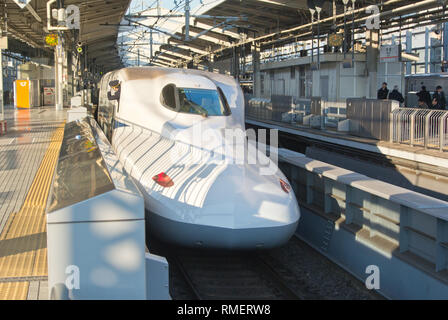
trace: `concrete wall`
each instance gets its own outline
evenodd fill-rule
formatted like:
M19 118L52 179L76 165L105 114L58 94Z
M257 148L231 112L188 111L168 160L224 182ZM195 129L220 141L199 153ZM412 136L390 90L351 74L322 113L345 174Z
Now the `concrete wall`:
M337 66L335 66L336 71L332 72L338 73L337 69L339 69L339 77L335 78L337 94L336 101L345 101L346 98L361 97L367 97L367 85L366 66L366 62L355 62L353 68L344 68L340 61Z
M297 97L309 98L312 96L325 96L330 101L345 101L346 98L366 96L367 90L367 83L365 73L365 62L355 62L354 68L343 68L343 63L340 61L323 63L322 62L320 70L311 71L310 65L284 67L277 69L270 69L261 71L262 83L263 90L261 96L268 98L273 94L290 95Z
M313 96L323 96L327 101L342 102L348 98L359 97L376 98L377 91L382 82L387 82L390 90L397 84L401 93L405 90L404 71L404 62L391 62L385 63L377 62L376 66L377 72L367 72L368 65L366 54L356 52L353 67L344 69L344 60L351 60L351 54L344 55L339 53L326 53L321 56L320 70L311 70L311 57L303 57L265 63L260 64L260 76L255 79L260 87L259 97L269 98L273 95L289 95L302 98L309 98ZM232 58L213 62L203 66L212 71L227 74L231 74L232 66ZM313 57L315 63L318 57Z
M261 71L261 95L264 97L269 97L274 94L279 95L290 95L299 97L307 94L306 93L301 92L300 83L300 77L308 74L309 78L311 75L307 69L303 70L300 72L298 67L292 66L294 67L289 67L280 69L265 71ZM308 95L310 95L310 90L308 90Z
M312 96L324 96L330 101L344 101L348 98L359 97L376 98L376 92L384 81L388 83L388 87L392 89L394 85L398 85L401 92L403 92L405 83L403 74L404 63L401 62L377 63L378 72L367 72L367 64L365 54L356 54L354 63L352 68L344 68L344 58L342 54L324 54L321 58L320 70L311 70L310 66L311 58L307 57L298 58L261 64L261 72L260 85L262 88L260 96L268 99L272 94L289 95L300 97L309 98ZM347 55L346 58L351 60L351 55ZM371 83L374 88L369 88Z
M358 97L362 97L366 96L365 62L355 62L353 68L344 68L342 62L334 62L332 63L321 64L321 69L313 72L313 96L321 96L328 101L345 101L346 98Z

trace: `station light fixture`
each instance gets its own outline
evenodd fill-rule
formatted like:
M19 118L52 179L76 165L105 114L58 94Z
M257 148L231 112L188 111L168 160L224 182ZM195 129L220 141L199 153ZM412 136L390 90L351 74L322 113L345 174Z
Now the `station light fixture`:
M322 8L317 6L314 8L316 8L317 16L318 24L320 21L320 15Z
M313 8L309 8L309 10L311 14L311 22L314 23L314 13L317 11Z

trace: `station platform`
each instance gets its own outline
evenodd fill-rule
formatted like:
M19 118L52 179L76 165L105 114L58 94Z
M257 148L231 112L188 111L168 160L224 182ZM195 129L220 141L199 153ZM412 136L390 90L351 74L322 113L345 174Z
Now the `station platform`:
M332 130L321 130L299 125L295 125L283 122L278 122L267 120L262 120L246 117L247 124L273 129L277 129L282 132L303 137L309 139L320 141L337 145L379 154L383 156L398 158L433 166L439 167L440 173L444 173L448 167L448 152L441 152L435 149L427 149L421 146L412 146L404 144L392 143L388 141L384 141L354 136L344 132L340 132Z
M0 136L0 300L27 300L48 299L47 278L47 249L45 211L48 196L63 137L66 111L56 111L52 108L40 109L20 110L9 109L5 110L5 118L8 124L8 131L6 135Z
M302 153L311 158L317 160L360 173L373 178L442 200L448 201L448 152L417 145L412 146L356 136L330 129L311 128L303 125L246 117L246 127L256 129L277 129L279 133L279 141L284 148Z

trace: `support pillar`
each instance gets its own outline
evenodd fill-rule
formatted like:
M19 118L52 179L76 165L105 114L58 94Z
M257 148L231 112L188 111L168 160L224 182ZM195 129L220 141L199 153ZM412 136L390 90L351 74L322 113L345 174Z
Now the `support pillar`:
M67 99L69 99L69 73L68 56L68 52L66 46L63 46L62 57L62 67L63 73L62 77L63 83L62 87L63 97L63 105L68 103Z
M443 38L442 36L443 42L443 59L444 61L448 61L448 24L446 21L443 25Z
M406 34L406 53L412 53L412 31L407 31ZM412 62L406 62L406 73L407 75L411 74L412 70Z
M232 74L235 79L239 80L239 76L240 72L239 67L239 48L237 47L235 47L231 50L233 51L232 62L232 71L231 69Z
M150 57L152 63L153 57L153 32L151 28L150 31Z
M185 3L185 41L187 41L189 40L190 16L190 0L186 0Z
M430 39L429 30L427 26L425 29L425 73L428 73L429 71L429 37Z
M60 32L58 35L58 44L55 48L55 104L55 110L63 110L63 52L62 35Z
M137 49L137 66L140 67L140 49Z
M377 73L379 54L379 34L378 30L367 30L365 34L366 40L366 65L368 77L367 81L368 85L368 89L366 93L367 97L372 98L376 98L377 86Z
M253 93L254 97L261 97L261 87L260 66L260 48L259 44L253 43L251 49L252 55L253 77Z

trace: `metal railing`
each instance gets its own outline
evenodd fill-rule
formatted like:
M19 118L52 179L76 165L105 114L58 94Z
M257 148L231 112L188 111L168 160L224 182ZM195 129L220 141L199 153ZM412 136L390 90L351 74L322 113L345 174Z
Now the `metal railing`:
M430 149L437 149L441 151L447 151L448 147L448 111L411 108L399 108L392 111L391 122L391 142L405 144L412 146L421 146Z

